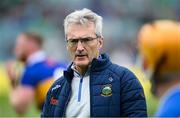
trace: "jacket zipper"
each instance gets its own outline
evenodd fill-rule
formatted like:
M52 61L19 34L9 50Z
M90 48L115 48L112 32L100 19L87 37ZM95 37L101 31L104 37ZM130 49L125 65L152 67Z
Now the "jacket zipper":
M91 72L90 70L89 77L89 87L90 99L90 117L92 117L92 97L91 92L92 94L91 85L91 80L92 82L91 77Z
M81 77L79 85L78 96L78 102L82 101L81 100L81 97L82 89L83 77Z

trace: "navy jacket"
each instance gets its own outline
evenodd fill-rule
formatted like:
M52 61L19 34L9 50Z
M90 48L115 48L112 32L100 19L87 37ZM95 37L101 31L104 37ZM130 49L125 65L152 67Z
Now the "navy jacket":
M93 59L90 69L90 113L91 117L127 117L147 117L146 100L145 102L144 92L142 87L140 83L134 74L127 69L123 67L121 67L111 62L106 54L102 54L100 59ZM43 110L41 116L42 117L63 117L65 114L66 108L71 96L71 81L73 77L73 71L70 66L65 72L64 70L64 76L57 80L52 86L48 92L47 95Z

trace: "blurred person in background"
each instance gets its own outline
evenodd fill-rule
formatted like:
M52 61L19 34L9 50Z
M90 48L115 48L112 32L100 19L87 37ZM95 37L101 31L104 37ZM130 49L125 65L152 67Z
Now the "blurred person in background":
M101 49L104 41L102 33L102 17L88 9L82 9L71 13L65 18L64 23L65 35L67 43L67 50L69 51L72 61L71 65L68 68L64 73L62 77L55 82L49 90L47 95L42 114L42 117L95 117L108 117L106 116L113 117L147 117L146 103L143 89L140 83L136 77L132 72L125 68L112 63L109 58L107 54L100 54Z
M10 101L13 107L19 115L22 115L26 111L28 107L33 101L35 98L38 108L42 108L46 94L53 81L62 75L62 74L64 67L63 65L53 60L48 58L42 48L43 44L43 38L39 35L35 33L31 32L22 32L17 38L15 48L15 53L17 60L25 64L24 71L20 75L17 70L18 68L18 63L14 61L15 62L12 61L7 63L7 72L11 81L12 89L11 93L10 94Z
M145 24L140 30L138 36L138 40L140 56L142 60L142 65L145 72L148 75L152 85L151 88L152 93L158 97L160 97L160 104L155 116L160 117L179 117L180 115L180 101L179 103L180 97L180 65L178 61L180 60L180 23L175 21L167 20L159 20L152 23Z

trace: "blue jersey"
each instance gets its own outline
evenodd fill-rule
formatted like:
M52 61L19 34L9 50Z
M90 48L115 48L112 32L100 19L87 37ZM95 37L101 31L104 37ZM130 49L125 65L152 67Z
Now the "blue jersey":
M22 76L21 83L22 86L29 86L33 87L35 91L35 95L36 101L39 107L41 108L44 102L45 97L47 92L49 88L52 84L56 78L55 79L54 74L56 70L64 72L63 71L63 70L65 67L60 64L48 59L46 59L42 61L34 64L30 64L26 66L24 72Z
M179 103L180 97L180 87L176 87L176 88L171 89L165 96L162 100L161 104L160 102L160 107L158 109L156 114L154 115L157 117L180 117L180 101Z

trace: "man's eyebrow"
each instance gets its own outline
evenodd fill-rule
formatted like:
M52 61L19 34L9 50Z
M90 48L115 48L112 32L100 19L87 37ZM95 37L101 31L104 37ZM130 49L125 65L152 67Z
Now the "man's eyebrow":
M86 38L90 38L92 36L83 35L85 36L80 37L76 37L74 36L68 39L77 39Z

